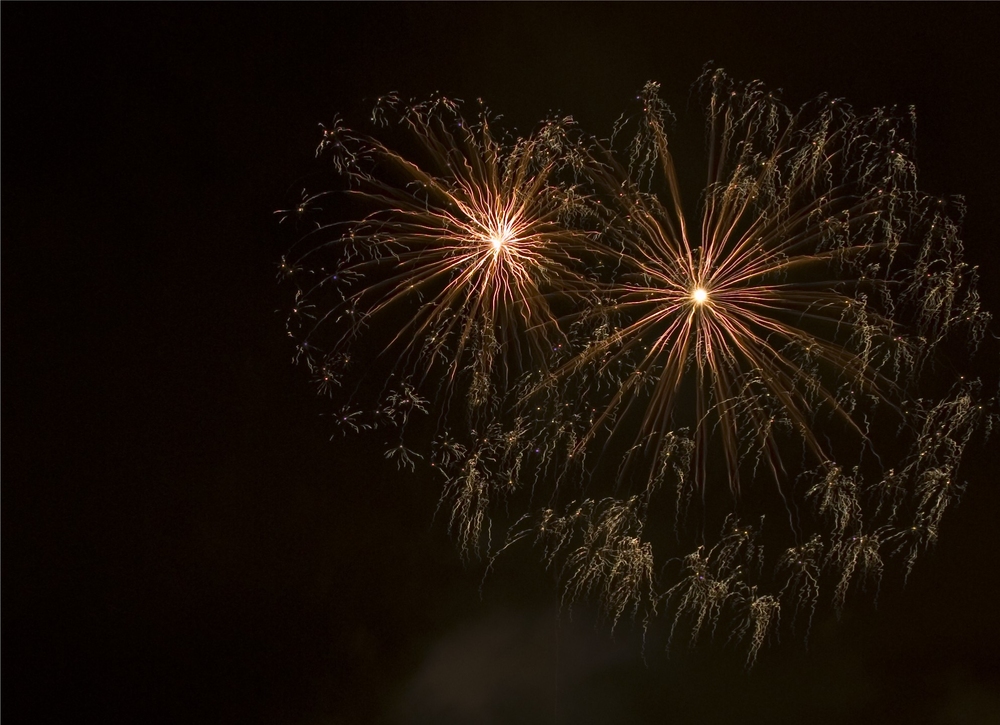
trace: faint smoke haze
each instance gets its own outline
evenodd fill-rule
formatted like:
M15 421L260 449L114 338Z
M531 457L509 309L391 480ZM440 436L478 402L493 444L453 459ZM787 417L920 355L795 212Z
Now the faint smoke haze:
M580 616L574 622L565 611L558 615L554 609L539 611L492 611L456 626L428 648L421 664L403 688L393 708L391 721L399 724L434 723L470 723L483 724L579 721L580 702L568 703L568 694L575 698L588 687L588 682L600 680L606 688L605 678L627 661L631 662L637 657L630 631L612 640L604 629L592 627L592 617ZM610 716L616 687L601 692ZM587 702L590 718L603 708L599 703Z

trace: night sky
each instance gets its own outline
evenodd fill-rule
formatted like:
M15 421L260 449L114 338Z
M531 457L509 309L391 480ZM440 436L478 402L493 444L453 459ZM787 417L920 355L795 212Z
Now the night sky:
M997 451L974 444L961 472L970 489L904 588L898 566L889 566L879 597L854 596L839 621L829 609L818 610L809 642L792 635L766 648L748 673L741 652L718 641L641 658L638 628L624 626L612 637L585 606L559 614L557 587L532 555L510 558L484 581L481 563L462 564L435 509L440 484L428 474L400 475L375 440L335 437L283 331L291 290L276 283L276 263L294 239L275 216L323 166L313 156L320 124L339 112L358 119L377 95L481 97L514 129L526 132L551 112L571 113L587 131L604 135L646 80L657 80L680 113L703 64L712 61L740 80L760 79L794 106L826 91L863 109L894 104L918 108L917 159L924 191L966 196L966 259L981 266L984 303L1000 313L997 79L1000 75L1000 7L994 4L882 5L449 5L4 5L2 11L2 714L11 722L286 723L293 725L376 723L1000 723L1000 496Z

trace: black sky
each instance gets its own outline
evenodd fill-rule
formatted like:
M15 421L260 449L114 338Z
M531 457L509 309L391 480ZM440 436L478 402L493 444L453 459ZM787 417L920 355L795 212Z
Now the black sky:
M1000 9L996 4L624 5L575 4L64 5L2 4L2 714L13 722L318 723L1000 723L1000 546L996 451L977 447L962 473L971 485L961 507L946 518L941 543L903 588L892 570L878 600L855 598L840 621L820 612L808 646L795 637L765 650L752 672L722 642L641 661L634 631L611 638L583 612L557 618L555 587L533 559L512 560L480 585L482 567L462 565L441 522L431 522L437 495L430 477L399 475L371 441L330 438L323 405L291 362L281 314L290 291L275 282L275 264L291 240L272 213L292 201L319 163L313 159L319 122L360 111L382 92L481 98L522 132L553 110L571 114L589 131L604 135L643 83L654 78L681 107L703 64L712 60L738 79L759 78L794 105L826 91L859 107L915 104L918 114L917 158L924 191L965 194L969 210L964 229L968 261L981 266L984 301L1000 313L998 55Z

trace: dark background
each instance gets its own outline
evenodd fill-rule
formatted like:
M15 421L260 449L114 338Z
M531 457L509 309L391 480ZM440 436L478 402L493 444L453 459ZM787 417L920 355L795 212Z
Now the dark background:
M765 649L753 671L745 672L740 652L719 642L640 659L638 635L627 626L612 639L585 608L557 616L555 587L533 558L513 559L481 584L482 566L462 566L441 521L432 522L437 483L427 475L400 476L371 441L334 438L302 370L293 367L281 315L291 291L275 282L276 263L292 240L272 212L291 203L321 163L313 160L319 123L359 109L381 92L481 98L522 132L551 111L571 112L586 130L605 135L645 80L656 79L680 113L703 64L712 60L740 79L759 78L795 105L825 91L862 108L895 104L918 107L918 162L924 191L965 194L970 209L964 226L968 260L981 266L985 303L1000 312L997 89L1000 10L996 4L882 5L386 5L60 6L2 5L2 565L2 709L11 722L328 723L1000 723L1000 657L997 452L978 445L961 473L971 484L960 508L946 516L940 547L921 560L905 589L891 567L876 606L871 595L854 597L841 621L821 609L807 645L794 635Z

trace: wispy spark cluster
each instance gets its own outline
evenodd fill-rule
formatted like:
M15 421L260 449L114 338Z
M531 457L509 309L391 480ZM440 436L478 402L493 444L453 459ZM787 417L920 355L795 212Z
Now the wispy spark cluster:
M962 359L942 362L943 348L976 350L988 324L957 232L961 203L928 197L918 190L911 142L912 111L858 113L842 100L821 97L793 112L758 83L740 84L712 69L699 82L707 120L707 174L700 200L686 198L668 132L672 119L656 84L647 84L608 142L585 137L568 118L547 121L527 138L509 138L485 109L469 120L462 105L445 99L406 104L394 95L380 100L372 114L373 134L354 132L338 121L324 130L319 150L342 180L342 191L304 192L289 217L318 219L281 266L297 289L288 329L321 392L337 399L340 430L387 437L386 457L413 471L428 466L444 477L440 505L463 554L495 560L512 546L533 542L563 586L564 602L594 597L614 624L628 611L650 631L665 617L667 640L686 627L691 642L727 623L730 640L746 642L749 663L782 620L806 630L825 590L839 609L856 583L875 592L888 560L899 559L908 575L918 555L937 540L942 516L961 496L960 462L976 431L996 417L996 399L977 381L943 379ZM406 434L417 412L430 423Z

